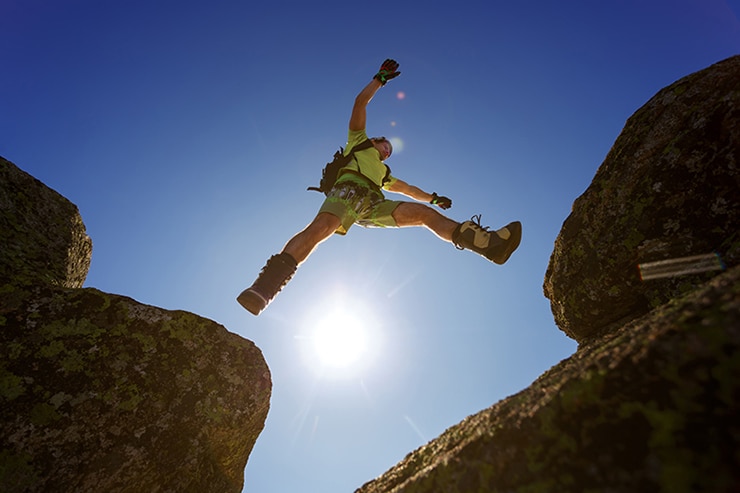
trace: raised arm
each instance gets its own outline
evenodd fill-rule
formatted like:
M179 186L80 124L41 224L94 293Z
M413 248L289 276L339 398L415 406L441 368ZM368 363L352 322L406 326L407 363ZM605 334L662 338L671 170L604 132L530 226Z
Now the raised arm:
M389 80L396 77L401 73L398 70L398 63L390 59L388 59L383 62L379 71L367 86L356 96L348 128L352 131L362 130L366 128L366 108L372 98L381 86L382 87Z
M352 131L362 130L366 128L366 107L379 88L382 87L381 82L376 79L374 79L356 96L349 124L349 129Z

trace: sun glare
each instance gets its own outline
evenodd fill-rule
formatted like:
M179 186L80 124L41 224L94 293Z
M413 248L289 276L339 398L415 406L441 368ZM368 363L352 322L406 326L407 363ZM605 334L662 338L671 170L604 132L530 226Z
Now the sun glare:
M374 313L366 308L360 300L351 300L344 296L338 294L331 298L331 305L316 306L306 318L304 327L305 331L299 339L306 341L304 348L305 361L308 366L322 375L332 377L348 377L359 374L372 363L380 347L381 331Z
M313 336L314 349L322 365L335 368L346 368L361 359L367 348L367 338L363 324L354 314L341 310L335 310L318 323Z

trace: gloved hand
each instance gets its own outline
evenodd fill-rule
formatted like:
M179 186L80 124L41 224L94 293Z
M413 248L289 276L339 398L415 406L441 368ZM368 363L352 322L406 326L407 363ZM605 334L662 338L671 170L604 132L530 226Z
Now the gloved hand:
M452 206L452 202L450 198L443 196L438 196L435 191L432 195L431 204L436 205L445 210L450 208Z
M386 59L381 66L379 72L373 78L380 81L382 85L385 85L387 81L400 75L400 72L396 69L398 69L399 65L395 60L390 59Z

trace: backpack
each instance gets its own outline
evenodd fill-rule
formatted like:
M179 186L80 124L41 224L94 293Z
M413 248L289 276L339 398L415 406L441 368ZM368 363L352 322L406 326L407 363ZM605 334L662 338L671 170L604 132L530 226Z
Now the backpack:
M367 139L353 147L346 157L343 154L344 150L342 147L333 155L333 160L326 165L322 171L322 177L318 187L308 187L307 190L317 191L328 195L339 176L339 171L350 163L354 157L354 153L358 151L370 148L374 145L371 140Z

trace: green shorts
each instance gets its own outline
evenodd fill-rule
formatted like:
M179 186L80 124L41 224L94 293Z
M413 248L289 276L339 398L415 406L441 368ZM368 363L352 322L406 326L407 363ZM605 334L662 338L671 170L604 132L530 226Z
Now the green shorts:
M327 212L339 218L341 222L335 233L342 235L346 234L351 226L355 223L364 227L397 227L396 221L391 214L401 202L397 201L386 200L382 194L372 189L364 178L348 174L335 184L322 205L319 212Z

